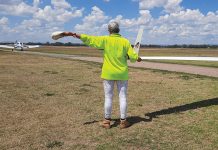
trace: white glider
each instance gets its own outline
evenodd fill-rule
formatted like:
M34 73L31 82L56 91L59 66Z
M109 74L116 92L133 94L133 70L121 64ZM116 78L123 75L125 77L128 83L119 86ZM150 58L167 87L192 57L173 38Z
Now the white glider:
M177 57L161 56L163 57L157 56L142 56L141 59L144 60L185 60L192 61L190 60L195 61L218 61L218 57ZM141 45L141 41L143 33L144 28L141 26L138 32L137 38L134 46L134 49L137 54L139 53L140 45Z
M144 56L140 58L143 60L187 60L192 61L190 60L195 61L218 61L218 57L165 57L161 56L163 57L157 56L144 57Z

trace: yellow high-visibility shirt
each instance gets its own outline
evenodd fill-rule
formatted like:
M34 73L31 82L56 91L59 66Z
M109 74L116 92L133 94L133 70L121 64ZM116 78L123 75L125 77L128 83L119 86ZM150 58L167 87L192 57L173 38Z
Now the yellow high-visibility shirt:
M129 57L131 62L135 62L138 58L138 54L134 51L129 41L121 36L120 34L112 34L108 36L90 36L85 34L81 34L81 38L80 38L84 43L85 44L92 47L103 50L103 58L104 58L102 70L101 78L108 80L128 80L128 68L127 61L129 55Z

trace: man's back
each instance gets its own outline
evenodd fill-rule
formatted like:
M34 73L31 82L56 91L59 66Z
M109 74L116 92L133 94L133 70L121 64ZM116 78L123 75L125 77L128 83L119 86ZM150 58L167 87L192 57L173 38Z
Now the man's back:
M81 40L86 44L92 47L98 48L103 50L104 57L104 61L102 69L102 73L101 77L104 79L111 80L128 80L128 73L127 59L128 55L130 59L133 63L134 62L138 59L138 55L133 50L129 41L121 36L120 34L112 34L108 36L90 36L83 34L81 36Z

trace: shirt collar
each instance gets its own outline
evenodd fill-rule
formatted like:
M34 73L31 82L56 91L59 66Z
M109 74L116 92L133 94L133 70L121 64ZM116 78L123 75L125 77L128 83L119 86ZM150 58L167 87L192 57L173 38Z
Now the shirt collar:
M109 35L112 37L121 37L121 35L117 33L113 33Z

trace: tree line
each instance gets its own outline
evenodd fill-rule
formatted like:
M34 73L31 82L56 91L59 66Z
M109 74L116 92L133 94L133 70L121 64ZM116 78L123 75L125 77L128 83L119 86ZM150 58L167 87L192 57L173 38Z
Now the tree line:
M218 45L204 44L198 44L200 45L194 44L179 44L167 45L163 45L147 44L142 44L141 47L144 48L218 48ZM34 45L55 46L87 46L81 43L73 43L69 42L65 43L61 42L44 42L46 43L38 42L28 42L24 44L29 45ZM13 42L0 42L1 45L14 44Z

